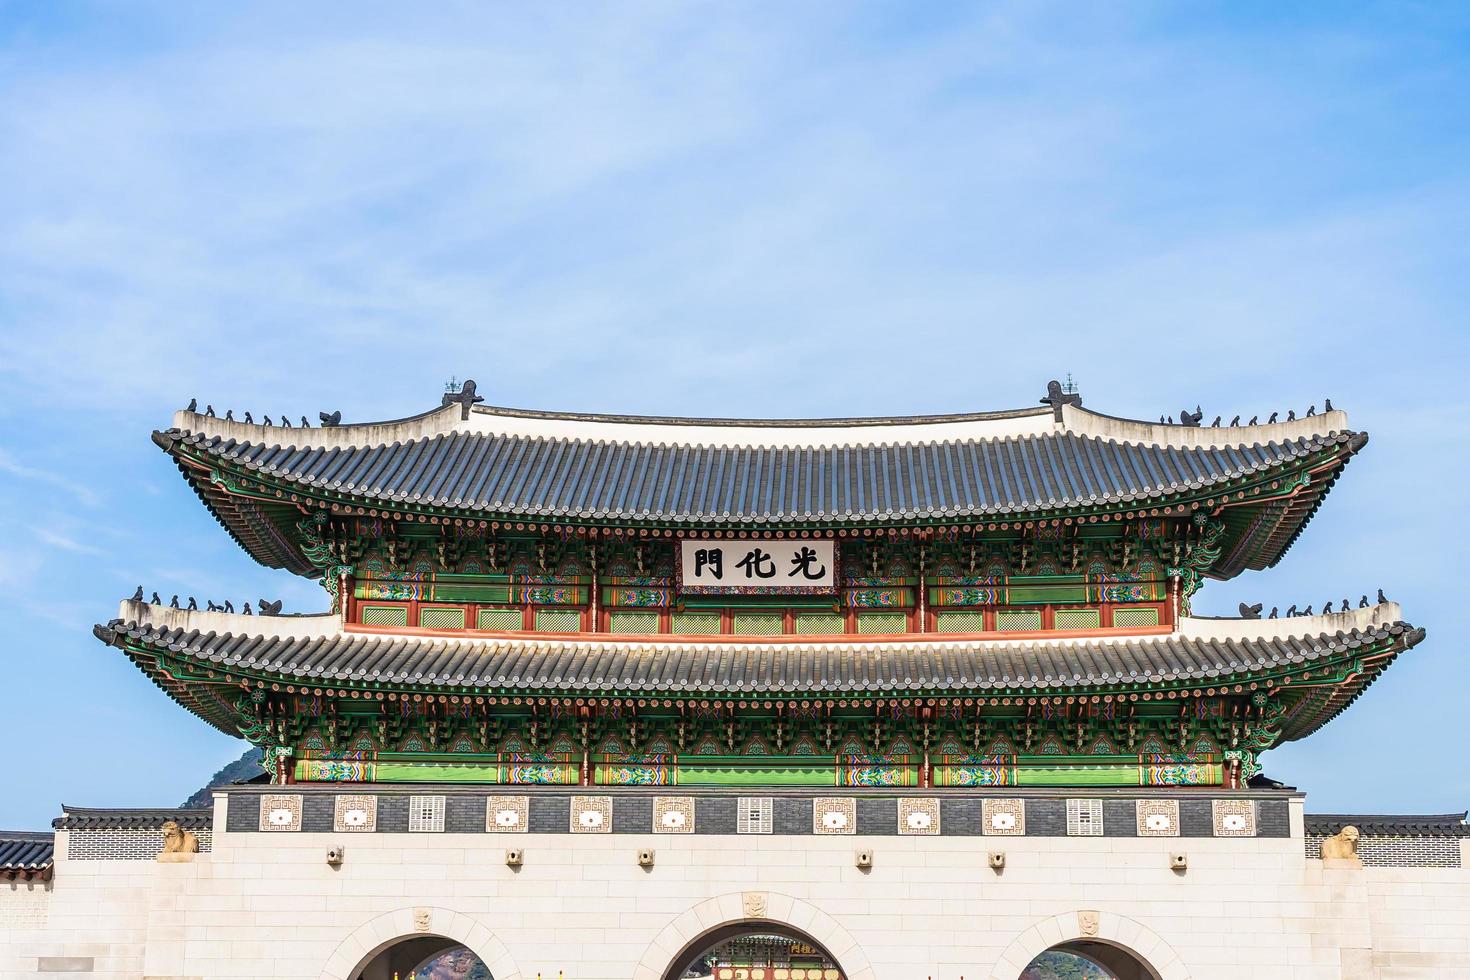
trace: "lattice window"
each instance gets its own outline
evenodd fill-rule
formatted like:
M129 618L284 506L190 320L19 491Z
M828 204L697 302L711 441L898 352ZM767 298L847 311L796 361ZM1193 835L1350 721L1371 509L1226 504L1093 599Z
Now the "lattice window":
M977 633L985 631L985 618L983 612L975 611L948 611L936 613L936 631L942 633Z
M445 797L436 795L424 796L410 796L409 811L409 832L435 833L443 832L445 824Z
M1148 627L1160 625L1159 610L1155 607L1120 607L1114 609L1112 619L1114 627Z
M653 612L612 611L609 617L609 632L629 634L654 634L659 632L659 613Z
M466 611L460 607L420 607L420 627L432 629L464 629L466 622Z
M784 630L782 613L745 613L737 612L734 617L734 623L733 632L737 634L762 636L781 635Z
M1057 630L1074 629L1088 629L1100 627L1101 623L1100 611L1095 609L1058 609L1054 615L1054 625Z
M408 622L408 608L404 606L362 606L360 620L363 625L395 627L406 627Z
M118 828L73 829L69 834L67 856L71 860L122 860L153 861L163 847L162 829ZM199 842L201 852L209 852L212 847L212 833L210 829L192 828Z
M857 633L862 634L880 634L903 633L907 631L907 616L902 613L880 612L860 612L857 616Z
M1370 867L1429 867L1460 868L1462 864L1459 837L1372 837L1364 835L1359 840L1358 855L1364 865ZM1323 834L1309 834L1305 838L1305 853L1308 858L1319 858Z
M769 797L740 797L738 801L737 822L737 832L741 834L773 834L773 800Z
M996 612L996 630L1039 630L1042 626L1042 619L1040 610L1004 610Z
M721 615L717 612L677 612L672 615L671 632L678 635L712 635L721 633Z
M799 613L794 616L794 633L805 635L838 635L845 633L845 617L837 613Z
M1075 799L1067 799L1067 836L1101 836L1103 832L1103 809L1101 800Z
M505 631L522 630L524 621L521 609L479 609L477 620L477 628L481 630L494 631Z
M575 632L581 629L581 613L574 610L537 610L535 622L537 630L547 632Z

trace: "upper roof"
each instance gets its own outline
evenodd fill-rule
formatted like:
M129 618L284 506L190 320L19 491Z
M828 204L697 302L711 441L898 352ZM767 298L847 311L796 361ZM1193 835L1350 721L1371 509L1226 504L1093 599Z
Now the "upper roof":
M1314 478L1281 491L1292 498L1266 519L1241 523L1262 538L1223 575L1273 563L1306 521L1345 460L1367 441L1338 410L1277 424L1217 427L1160 424L1112 418L1069 403L993 413L895 418L791 420L692 419L554 413L450 404L422 415L393 422L296 429L250 424L182 411L154 441L174 456L211 508L259 560L305 573L309 567L264 520L264 509L286 492L310 499L456 516L695 527L1024 519L1071 512L1116 511L1216 496L1304 469ZM264 494L239 491L238 478L260 482Z
M0 880L13 879L27 880L35 878L44 879L50 876L54 860L54 835L49 832L0 831Z
M1285 720L1286 738L1301 737L1343 710L1397 653L1417 643L1425 633L1401 621L1397 603L1320 616L1270 620L1183 618L1176 632L1158 635L1108 635L1072 638L892 638L830 642L717 642L641 637L560 638L504 636L385 635L348 631L335 615L249 619L236 615L179 610L125 601L116 620L95 630L100 640L125 649L172 697L225 731L235 730L230 698L238 696L240 678L334 688L369 688L485 694L657 695L666 698L775 697L892 697L1124 692L1160 687L1186 690L1245 679L1270 681L1312 670L1319 678ZM188 681L212 670L229 697L209 696ZM1322 684L1322 673L1341 665L1340 684Z

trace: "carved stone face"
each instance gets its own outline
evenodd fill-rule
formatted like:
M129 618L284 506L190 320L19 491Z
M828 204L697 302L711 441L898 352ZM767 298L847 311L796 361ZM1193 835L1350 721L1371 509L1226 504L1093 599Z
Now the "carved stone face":
M1354 826L1348 825L1342 828L1341 835L1350 842L1356 843L1360 836L1360 831Z

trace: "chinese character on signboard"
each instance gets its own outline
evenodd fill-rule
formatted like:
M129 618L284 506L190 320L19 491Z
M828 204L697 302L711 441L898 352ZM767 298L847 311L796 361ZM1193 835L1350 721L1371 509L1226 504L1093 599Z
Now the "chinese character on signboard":
M834 541L826 540L791 540L763 538L738 540L687 539L680 541L680 591L699 593L786 592L832 593L836 586L836 553Z

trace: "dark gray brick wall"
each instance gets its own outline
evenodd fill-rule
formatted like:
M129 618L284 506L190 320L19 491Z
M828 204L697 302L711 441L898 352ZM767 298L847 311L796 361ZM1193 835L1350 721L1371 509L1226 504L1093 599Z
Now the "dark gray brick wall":
M780 835L812 834L813 830L813 801L809 799L799 799L776 797L773 806L773 833Z
M486 817L486 798L481 796L448 796L446 800L445 817L445 831L449 833L481 833L485 831Z
M570 819L571 805L569 797L532 797L529 802L528 831L534 833L566 833L570 831Z
M896 799L887 799L857 799L856 804L856 831L858 835L897 835L897 803Z
M1188 837L1209 837L1214 835L1212 802L1208 800L1182 800L1179 805L1180 813L1180 835Z
M694 833L699 834L737 834L737 814L738 800L733 797L695 799L695 822Z
M378 832L395 833L408 833L408 825L409 799L405 796L384 796L378 798L377 824Z
M940 799L940 832L942 836L979 835L982 831L982 802L978 799Z
M260 812L260 800L258 796L243 794L228 796L226 828L227 832L255 832L259 830Z
M1289 804L1285 801L1279 800L1265 800L1259 802L1257 808L1257 833L1258 837L1279 838L1286 838L1290 836Z
M1025 830L1027 836L1066 836L1066 805L1064 799L1032 799L1025 801Z
M302 832L331 833L334 828L335 797L323 795L304 796L302 810Z
M652 829L653 797L631 798L612 796L613 815L612 826L614 833L636 833L643 834L650 833Z
M1137 837L1136 801L1129 799L1125 800L1105 799L1103 803L1103 837ZM1065 834L1065 821L1062 829Z

